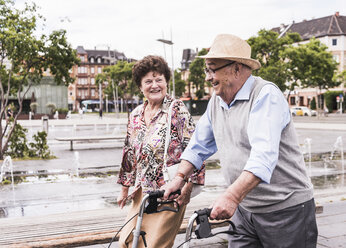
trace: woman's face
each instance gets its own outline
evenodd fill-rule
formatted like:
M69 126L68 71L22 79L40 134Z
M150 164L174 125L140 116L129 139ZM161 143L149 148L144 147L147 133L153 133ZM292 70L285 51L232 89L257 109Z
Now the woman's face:
M165 78L164 75L154 72L150 71L152 72L148 72L142 79L141 82L141 86L140 88L144 95L148 100L151 104L161 104L167 92L167 83Z

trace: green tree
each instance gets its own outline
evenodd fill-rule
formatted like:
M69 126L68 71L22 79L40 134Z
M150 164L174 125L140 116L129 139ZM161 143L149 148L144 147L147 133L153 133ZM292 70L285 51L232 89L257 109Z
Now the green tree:
M278 86L283 92L287 87L286 83L290 76L287 70L287 64L283 55L283 53L288 46L292 44L301 40L299 33L289 33L282 37L279 37L279 34L273 31L263 29L259 31L257 36L250 37L248 40L249 45L251 46L252 51L251 57L257 59L261 64L261 68L253 72L254 75L260 76L264 79L272 82L278 85Z
M181 72L179 70L175 70L174 74L175 78L175 94L176 98L182 97L185 92L185 88L186 84L184 80L181 79ZM170 79L171 89L173 88L173 83Z
M316 110L316 100L314 96L312 100L311 99L310 107L312 110Z
M203 97L204 95L204 89L206 81L205 80L205 75L204 71L205 65L204 59L200 58L195 58L189 67L190 74L187 81L192 82L192 83L196 90L196 95L199 99ZM198 56L201 56L207 54L207 50L206 49L202 49L198 54Z
M1 135L0 142L0 159L2 159L15 126L18 116L22 110L22 106L25 95L33 84L39 84L43 76L44 71L49 70L54 77L57 83L61 83L68 84L74 81L70 76L69 70L75 64L79 62L73 49L66 39L66 31L62 30L54 31L50 34L37 35L36 29L38 20L45 20L38 12L36 4L26 4L23 10L19 10L14 7L14 2L10 0L0 0L0 86L1 104L0 119L4 118L6 108L8 104L9 96L16 96L19 107L14 118L14 125L7 130L7 126L3 127L0 121L0 131Z
M307 43L298 45L298 47L294 46L290 46L283 52L288 70L288 80L293 82L293 86L299 84L303 88L318 88L319 90L332 88L340 84L342 82L336 78L337 64L334 60L331 53L327 49L329 48L314 38ZM321 109L322 105L319 98L317 99L318 107ZM293 91L293 88L289 89Z
M117 87L118 96L124 98L126 103L126 109L129 114L127 100L132 99L134 95L139 95L140 91L135 83L132 79L132 69L134 65L134 62L119 61L115 64L104 68L102 73L98 74L96 78L96 84L98 87L99 83L105 84L103 83L108 82L104 92L109 95L115 96L116 89Z

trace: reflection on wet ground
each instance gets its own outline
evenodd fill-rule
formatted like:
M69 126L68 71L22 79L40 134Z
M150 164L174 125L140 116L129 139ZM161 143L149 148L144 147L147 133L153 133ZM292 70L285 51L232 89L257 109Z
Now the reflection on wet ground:
M0 186L0 218L10 218L24 216L40 216L48 214L61 213L112 207L116 207L116 197L120 191L120 185L116 184L117 176L117 170L105 168L104 171L92 172L81 172L77 178L73 173L67 173L63 174L58 171L51 172L42 171L34 176L17 176L22 179L17 181L14 192L9 184ZM339 174L338 170L329 168L326 171L320 164L315 163L312 171L315 176L310 177L316 189L328 189L345 187L346 175ZM207 170L206 182L206 186L203 191L206 198L210 194L220 193L226 188L226 184L222 178L220 169Z

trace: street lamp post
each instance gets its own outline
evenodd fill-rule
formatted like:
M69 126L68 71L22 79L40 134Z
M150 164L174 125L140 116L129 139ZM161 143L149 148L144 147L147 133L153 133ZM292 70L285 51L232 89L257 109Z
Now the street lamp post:
M175 97L175 85L174 70L174 66L173 49L173 44L175 44L171 41L173 40L159 39L156 40L165 44L171 45L171 49L172 61L172 78L173 86L172 95L174 99Z

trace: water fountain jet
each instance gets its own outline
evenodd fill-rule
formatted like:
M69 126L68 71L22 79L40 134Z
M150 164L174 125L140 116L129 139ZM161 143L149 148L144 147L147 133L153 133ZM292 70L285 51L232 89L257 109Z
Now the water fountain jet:
M5 169L9 169L11 173L11 181L13 191L14 189L14 184L13 169L13 165L12 160L10 156L6 156L1 167L0 174L0 184L3 181L5 173Z

